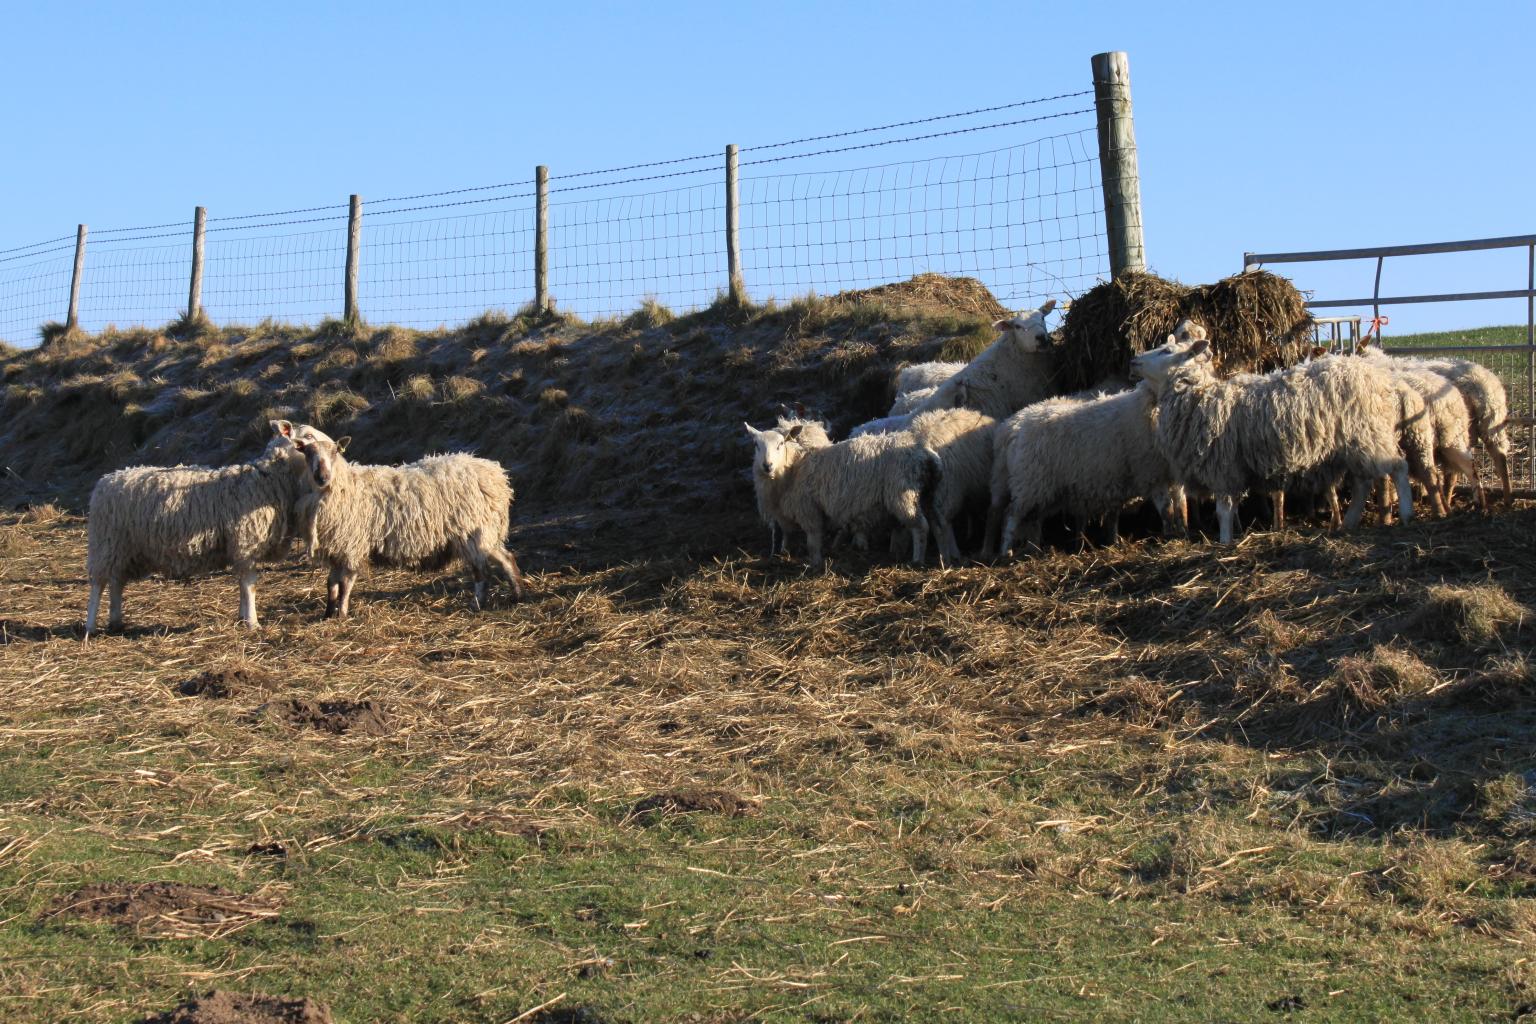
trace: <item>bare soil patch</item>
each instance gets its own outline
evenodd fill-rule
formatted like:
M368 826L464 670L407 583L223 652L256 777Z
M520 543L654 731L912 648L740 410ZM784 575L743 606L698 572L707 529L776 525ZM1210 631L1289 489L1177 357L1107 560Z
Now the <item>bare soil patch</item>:
M260 894L241 894L216 886L199 886L170 882L129 883L111 882L90 884L57 901L44 917L48 919L66 918L111 924L160 938L215 938L227 936L256 922L277 916L277 901Z
M731 817L751 816L757 812L757 804L725 789L695 788L684 788L652 795L637 802L630 810L630 816L643 819L654 819L667 814L708 813Z
M181 682L177 688L182 696L199 696L212 699L226 699L236 695L269 688L273 682L273 676L267 671L251 666L237 665L207 670L192 678Z
M331 1024L332 1015L326 1006L308 998L295 999L256 994L247 994L215 990L191 998L168 1012L143 1019L142 1024Z
M392 719L384 705L375 699L353 700L319 700L300 698L291 698L262 705L257 714L283 722L297 729L308 729L335 735L383 736L393 731Z

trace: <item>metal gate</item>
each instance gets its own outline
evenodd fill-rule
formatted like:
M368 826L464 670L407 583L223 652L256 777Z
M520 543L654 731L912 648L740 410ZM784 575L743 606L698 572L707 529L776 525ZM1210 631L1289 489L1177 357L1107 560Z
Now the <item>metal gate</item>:
M1382 306L1459 301L1526 298L1527 308L1524 344L1465 344L1416 347L1383 346L1388 353L1426 355L1443 354L1475 360L1497 373L1504 382L1509 399L1512 483L1517 493L1527 497L1536 495L1536 234L1495 238L1369 248L1277 253L1244 253L1244 270L1268 264L1376 259L1375 287L1369 297L1338 299L1309 299L1307 307L1314 310L1371 307L1374 324L1380 324ZM1457 293L1383 296L1380 291L1383 264L1386 258L1524 247L1528 252L1525 288Z

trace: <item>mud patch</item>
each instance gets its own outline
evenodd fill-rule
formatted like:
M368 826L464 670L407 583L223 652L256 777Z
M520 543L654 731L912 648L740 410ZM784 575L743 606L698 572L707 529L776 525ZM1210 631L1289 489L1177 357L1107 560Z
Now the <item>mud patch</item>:
M723 789L685 788L652 795L637 802L629 811L629 816L639 819L648 824L668 814L709 813L730 817L746 817L757 813L757 804Z
M332 1024L332 1015L327 1007L308 998L293 999L256 994L245 994L216 990L192 998L168 1012L143 1019L140 1024Z
M110 924L147 935L165 938L217 938L227 936L254 923L277 916L277 902L261 895L240 894L215 886L193 886L170 882L142 883L96 883L77 890L56 902L44 915L45 919L69 918Z
M253 666L237 665L207 670L195 677L181 682L176 689L182 696L199 696L214 699L226 699L238 694L269 688L274 680L271 673Z
M51 633L48 627L24 621L0 618L0 645L23 641L42 641L48 639Z
M286 724L297 729L308 729L335 735L381 736L389 734L393 729L391 717L383 704L372 699L359 701L345 700L320 700L292 698L270 703L257 709L257 714Z

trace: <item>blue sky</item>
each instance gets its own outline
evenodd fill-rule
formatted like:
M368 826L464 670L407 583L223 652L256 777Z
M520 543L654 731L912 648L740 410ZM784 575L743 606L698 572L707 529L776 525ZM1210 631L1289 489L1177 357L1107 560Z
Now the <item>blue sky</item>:
M1130 52L1149 262L1155 270L1193 284L1239 270L1243 251L1333 248L1536 232L1530 183L1536 148L1527 101L1536 3L1467 3L1450 11L1431 4L1059 5L963 1L940 4L492 3L211 5L205 4L8 4L6 202L0 249L71 233L79 220L106 228L184 219L199 202L217 215L345 202L347 194L396 195L523 179L541 161L562 172L673 157L937 114L1088 87L1091 54L1118 48ZM1524 250L1388 262L1384 292L1522 288ZM1524 301L1392 309L1395 330L1524 321ZM1300 285L1333 295L1369 293L1371 264L1289 267ZM957 152L1012 140L957 143Z

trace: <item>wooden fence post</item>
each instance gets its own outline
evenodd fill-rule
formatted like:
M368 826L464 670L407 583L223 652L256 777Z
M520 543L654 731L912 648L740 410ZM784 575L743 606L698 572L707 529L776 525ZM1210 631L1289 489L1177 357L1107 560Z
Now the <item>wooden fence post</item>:
M730 144L726 148L726 242L728 265L728 291L732 305L742 305L746 299L741 267L739 232L739 202L738 145Z
M67 330L74 330L78 324L79 299L82 282L87 233L87 226L81 223L77 228L77 237L68 308L65 326Z
M353 194L350 198L347 253L345 266L344 321L350 325L358 325L361 321L357 300L361 227L361 200L359 195Z
M206 208L199 206L195 208L192 262L187 311L187 322L194 322L201 317L201 291L203 275L205 229L206 219Z
M535 308L540 315L549 310L550 302L548 291L548 239L549 171L547 165L537 165L536 170L536 227L534 272Z
M1133 122L1128 57L1124 51L1095 54L1092 60L1102 185L1105 205L1105 221L1111 273L1116 279L1126 272L1145 270L1145 263L1138 162Z

